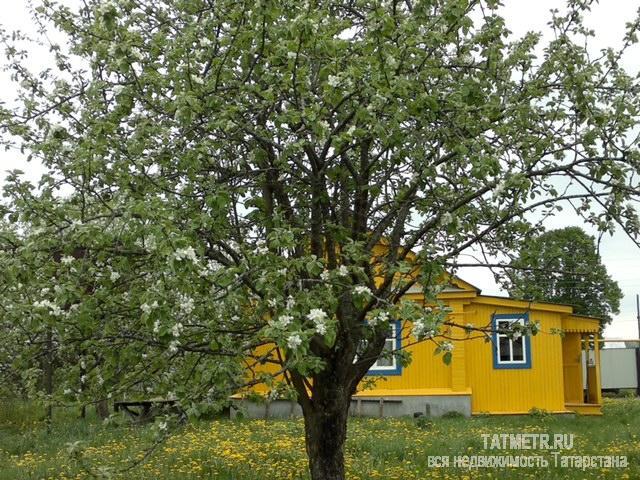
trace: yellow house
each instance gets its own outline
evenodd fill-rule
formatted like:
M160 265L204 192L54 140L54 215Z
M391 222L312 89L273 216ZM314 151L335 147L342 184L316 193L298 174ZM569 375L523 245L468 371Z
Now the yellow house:
M403 349L411 352L412 362L404 368L390 356L379 359L363 380L353 398L350 411L352 415L391 416L425 414L436 416L455 411L464 415L481 414L526 414L536 410L557 413L601 414L600 365L598 342L599 319L573 314L572 306L549 303L525 301L481 294L480 289L456 277L450 277L438 299L450 307L449 323L463 327L447 327L436 340L450 339L454 347L450 364L445 364L439 355L435 355L436 343L429 340L418 342L410 335L412 324L402 320L391 322L391 331L385 348L390 350ZM537 335L511 339L501 334L468 333L464 326L503 328L510 322L539 322L540 329ZM260 403L244 402L249 416L287 416L301 412L292 402L280 400ZM406 298L424 305L422 288L415 286L406 293ZM252 391L266 393L266 389L259 386Z
M370 369L369 384L372 376L380 376L373 388L362 389L353 398L352 413L393 415L429 411L433 416L454 410L464 414L524 414L536 409L554 413L578 412L582 414L601 414L600 367L598 343L599 319L573 315L571 306L484 295L476 287L454 276L438 298L451 308L451 323L462 325L505 327L508 322L539 322L540 331L537 335L510 339L505 335L468 334L464 328L451 327L442 334L453 340L452 360L448 366L434 352L436 345L426 340L411 346L412 338L402 332L410 331L410 325L400 320L394 322L387 349L405 348L412 353L412 363L404 368L393 359L381 359ZM407 293L407 298L423 303L422 289L414 288ZM586 370L582 364L583 350L586 350Z

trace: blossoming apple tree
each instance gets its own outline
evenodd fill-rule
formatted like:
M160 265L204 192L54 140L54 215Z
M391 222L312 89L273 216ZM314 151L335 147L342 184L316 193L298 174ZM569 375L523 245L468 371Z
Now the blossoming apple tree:
M592 33L581 21L591 2L571 0L551 17L552 40L544 45L538 32L512 39L494 0L233 1L229 0L86 0L76 9L45 0L35 13L49 48L52 66L39 70L28 64L29 45L21 35L3 34L8 70L15 81L15 98L0 109L4 145L18 147L48 171L35 186L14 171L5 186L4 220L13 224L15 239L2 245L3 321L28 339L25 351L46 351L50 363L61 365L48 395L72 403L140 392L175 396L189 408L205 398L218 403L246 384L286 382L303 409L311 478L344 479L343 451L351 395L383 350L390 319L403 318L417 341L435 341L447 359L453 345L437 338L448 314L436 303L445 267L471 248L490 256L513 250L536 222L564 206L605 231L617 224L636 236L639 159L634 128L638 120L638 82L620 67L626 49L636 43L637 22L629 23L622 47L593 56L586 46ZM412 286L420 285L432 310L402 299Z

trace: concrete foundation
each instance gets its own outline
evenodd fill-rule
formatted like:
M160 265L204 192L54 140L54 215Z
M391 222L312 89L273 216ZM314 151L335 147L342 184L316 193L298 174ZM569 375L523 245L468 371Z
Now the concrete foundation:
M431 396L400 396L378 397L353 397L351 402L349 415L353 416L376 417L395 417L424 415L438 417L454 411L467 417L471 416L471 395L433 395ZM260 403L244 400L236 400L230 412L230 417L235 418L239 415L249 418L294 418L302 415L301 407L295 402L287 400L277 400L269 402Z

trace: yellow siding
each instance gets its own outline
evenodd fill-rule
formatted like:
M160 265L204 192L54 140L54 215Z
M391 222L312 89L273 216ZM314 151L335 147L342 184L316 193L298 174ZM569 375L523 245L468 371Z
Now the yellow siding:
M402 369L402 375L396 376L377 377L375 376L365 377L369 380L374 379L376 380L375 390L381 389L388 390L405 390L439 388L450 388L451 384L451 366L445 366L440 357L434 355L435 346L430 342L423 342L409 347L406 350L412 353L412 361L410 365ZM409 323L405 323L404 329L408 328Z
M579 374L565 384L568 369L574 371L574 356L579 353L579 345L572 341L573 336L579 339L577 334L569 334L564 338L550 332L568 327L591 328L595 320L571 316L571 307L541 303L533 303L497 297L483 296L461 284L461 291L451 291L441 294L440 299L453 308L449 320L459 325L471 324L477 327L489 326L493 314L529 312L529 321L540 323L542 331L531 338L531 367L526 369L494 369L492 343L480 338L469 339L463 328L450 328L443 333L456 340L451 365L444 364L440 355L433 355L436 345L429 340L404 348L411 353L412 361L408 367L403 367L401 375L377 376L366 377L367 384L374 380L374 388L360 389L358 396L446 395L471 395L472 413L528 413L533 407L557 413L567 411L565 403L581 400L582 382ZM279 367L269 363L256 365L253 371L275 373ZM422 304L422 294L414 293L405 297ZM274 346L263 346L255 354L263 355ZM403 337L410 331L411 325L403 321ZM256 385L251 390L261 392L268 390L264 385ZM412 338L402 340L404 346L416 340ZM482 334L474 332L470 336L477 337Z
M567 333L563 340L563 368L565 381L564 388L565 403L583 403L583 386L581 356L582 347L581 340L581 335L578 333Z
M467 375L472 392L472 412L477 413L483 412L500 413L525 413L534 407L551 411L565 411L562 364L562 340L559 335L549 333L552 328L561 328L561 318L559 313L533 310L528 314L531 322L539 321L543 330L531 339L531 369L493 369L492 343L487 343L482 339L475 339L467 342L465 356ZM472 303L465 308L475 312L470 318L474 324L479 326L486 325L494 313L522 313L522 309Z

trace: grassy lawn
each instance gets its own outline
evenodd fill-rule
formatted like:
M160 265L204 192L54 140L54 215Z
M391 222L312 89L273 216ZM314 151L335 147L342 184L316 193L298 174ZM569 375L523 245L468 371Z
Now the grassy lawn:
M607 401L603 417L533 415L502 417L446 418L416 421L412 419L355 419L350 422L346 458L349 479L383 478L387 479L464 478L522 479L640 478L640 399L616 399ZM197 421L176 431L139 466L112 477L127 479L224 479L243 480L293 478L307 478L302 420ZM91 477L68 452L66 443L81 441L83 462L95 471L105 467L114 471L124 468L143 456L146 448L153 443L154 431L150 426L104 425L92 419L80 420L73 417L72 412L59 412L49 435L33 411L15 404L0 404L0 479L82 479ZM484 450L482 434L531 433L574 434L574 449L562 453L568 455L627 455L629 466L624 469L588 469L554 468L551 452L513 450L509 451ZM514 468L492 469L433 468L428 465L428 457L435 455L535 455L539 453L550 460L549 468Z

